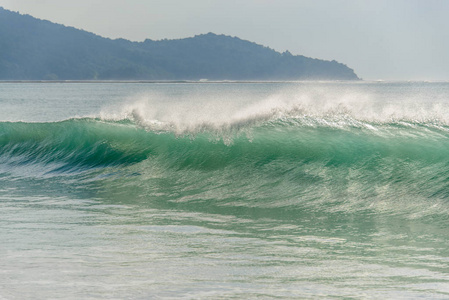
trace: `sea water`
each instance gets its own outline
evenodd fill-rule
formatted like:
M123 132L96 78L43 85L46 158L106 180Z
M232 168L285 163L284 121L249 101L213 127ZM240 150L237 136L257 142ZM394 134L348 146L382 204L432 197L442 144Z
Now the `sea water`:
M449 298L449 83L409 82L314 82L246 83L223 82L219 83L0 83L0 299L123 299L184 298L188 299L271 298L368 298L378 299Z

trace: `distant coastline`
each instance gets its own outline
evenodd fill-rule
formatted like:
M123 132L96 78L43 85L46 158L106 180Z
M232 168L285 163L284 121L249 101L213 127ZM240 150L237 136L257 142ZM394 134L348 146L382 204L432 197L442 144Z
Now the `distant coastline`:
M274 83L272 84L283 83L302 83L325 82L345 82L348 80L265 80L214 80L207 81L191 80L0 80L0 83L47 83L51 84L72 83L90 83L94 84L111 83L126 83L135 84L139 83L146 84L174 84L178 83L183 84L267 84Z
M65 82L66 80L75 81L88 81L93 80L97 82L122 80L139 82L192 81L200 82L219 81L285 81L308 80L360 80L353 70L345 65L334 60L330 61L311 58L300 55L293 55L288 51L282 53L261 45L234 37L209 33L183 39L154 41L148 39L143 42L133 42L123 39L112 40L84 31L6 10L0 7L0 80Z

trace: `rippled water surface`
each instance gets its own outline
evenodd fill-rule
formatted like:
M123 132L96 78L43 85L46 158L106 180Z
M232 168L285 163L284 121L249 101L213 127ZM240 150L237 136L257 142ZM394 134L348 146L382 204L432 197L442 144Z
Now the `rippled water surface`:
M449 299L449 83L323 82L286 83L0 83L0 299L36 299L261 298L304 298Z

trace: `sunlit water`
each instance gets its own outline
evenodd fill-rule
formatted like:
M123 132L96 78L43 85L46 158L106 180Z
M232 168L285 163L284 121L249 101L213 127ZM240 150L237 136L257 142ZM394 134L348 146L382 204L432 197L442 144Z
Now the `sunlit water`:
M170 84L138 83L35 83L0 83L0 299L40 299L263 298L369 298L379 299L449 298L449 83L380 83L304 82L300 83L203 83Z

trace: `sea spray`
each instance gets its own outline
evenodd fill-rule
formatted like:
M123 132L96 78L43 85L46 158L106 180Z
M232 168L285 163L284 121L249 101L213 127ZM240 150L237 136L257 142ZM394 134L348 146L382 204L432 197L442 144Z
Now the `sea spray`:
M117 84L82 84L2 85L0 135L0 253L0 297L21 298L25 294L40 298L112 298L158 298L314 298L444 298L448 296L449 136L448 114L449 87L448 83L321 83Z

